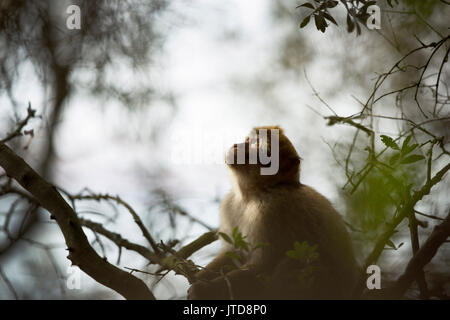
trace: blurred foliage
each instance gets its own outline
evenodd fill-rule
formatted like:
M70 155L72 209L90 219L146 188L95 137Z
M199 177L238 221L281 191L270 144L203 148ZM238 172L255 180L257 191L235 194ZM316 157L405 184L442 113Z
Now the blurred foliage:
M299 285L303 288L309 288L314 285L315 279L315 275L314 275L316 268L315 263L319 258L319 254L317 251L317 245L311 245L306 241L301 242L295 241L293 249L286 252L286 256L296 261L296 267L292 275L297 280Z
M402 3L406 4L409 8L414 10L420 13L425 18L426 18L430 17L433 12L435 8L439 3L443 5L443 1L439 0L401 0Z
M80 86L94 94L121 101L125 106L130 107L137 104L141 105L150 98L152 91L148 86L129 87L129 83L120 83L118 63L125 64L130 71L137 71L139 67L144 67L150 63L152 55L160 42L161 35L155 24L158 15L166 9L167 2L163 0L147 1L132 0L126 1L97 1L79 0L70 2L81 8L81 29L70 30L65 26L68 15L63 2L51 0L28 1L24 0L4 0L0 5L0 75L0 90L5 90L14 103L14 98L12 90L14 83L20 75L18 72L24 63L31 62L37 75L44 86L56 89L57 85L54 81L61 82L65 95L69 95L74 86ZM73 77L74 70L86 71L82 77ZM57 95L62 92L51 92ZM111 72L116 75L111 77Z
M417 54L405 57L403 62L389 71L390 65L375 66L378 77L372 90L368 92L369 99L365 103L355 98L362 106L361 118L368 121L351 124L369 134L366 139L355 135L354 140L337 144L341 158L336 160L340 164L346 163L345 169L348 180L345 188L348 212L347 217L356 238L363 242L357 244L367 248L371 247L402 206L430 175L430 168L440 167L440 156L447 154L443 146L443 154L427 161L424 156L433 150L433 145L425 146L432 141L449 141L448 112L444 109L448 101L448 88L446 84L448 76L443 67L448 60L448 50L435 55L432 45L430 50L417 50ZM356 25L365 23L365 10L369 5L376 4L382 8L382 29L377 31L385 40L384 55L392 55L392 65L410 51L438 39L445 44L447 40L448 18L444 13L449 4L442 1L416 1L412 0L386 1L350 1L343 0L338 3L346 10L347 31L361 33ZM328 26L337 21L329 18L331 9L339 6L336 2L327 0L313 0L297 6L306 14L300 24L301 29L313 20L317 29L324 32ZM386 149L380 156L375 156L375 143L371 134L378 133L382 123L387 123L382 119L372 117L375 113L383 118L394 110L395 114L390 120L398 121L398 135L393 137L383 134L379 136L379 142L383 143ZM351 65L348 76L353 77L363 74L363 70ZM439 98L434 90L438 86L431 81L439 82L439 76L442 81L442 92ZM426 71L429 78L433 80L419 86ZM389 239L386 245L397 250L402 245L396 245ZM363 37L359 43L370 48L370 44ZM343 61L348 61L350 52L341 57ZM382 99L382 102L374 106L375 102ZM430 124L425 120L433 118ZM424 127L419 123L427 123ZM441 108L435 108L439 104Z
M309 264L314 262L315 261L319 258L319 253L317 253L317 244L312 246L307 243L309 242L305 241L301 242L295 241L294 243L294 247L292 250L288 250L286 253L287 256L295 260L305 264Z
M362 232L366 241L365 245L371 245L377 237L383 230L384 224L389 222L398 209L410 195L414 186L418 186L425 178L426 168L423 161L424 157L418 154L410 154L417 148L418 144L409 144L412 136L408 136L404 141L401 148L397 144L392 138L382 135L381 139L385 145L389 150L381 157L375 161L375 169L371 171L364 179L359 187L348 199L347 205L349 210L347 216L352 227Z
M51 180L55 170L55 131L62 122L62 116L71 99L78 95L97 97L133 110L139 107L148 107L152 99L171 99L155 92L152 84L148 77L149 69L164 39L164 30L157 25L159 16L166 12L169 2L164 0L125 0L102 0L98 1L76 0L69 2L57 0L1 0L0 5L0 97L10 104L4 102L0 108L4 114L12 114L1 124L8 132L7 126L14 127L21 118L22 103L27 103L31 94L41 96L43 101L32 101L34 107L43 121L39 133L40 140L34 140L25 157L33 159L33 165L42 176ZM31 230L42 230L44 224L36 222L40 219L40 212L30 206L30 218L12 220L7 231L14 235L9 238L2 237L0 243L2 264L15 259L17 252L15 245ZM69 5L79 5L81 15L81 29L69 29L65 23L70 14L66 12ZM9 199L1 198L0 208L8 208L10 203ZM12 142L12 147L17 150L23 149L19 142ZM23 296L30 295L26 291Z
M370 6L375 5L384 8L386 4L391 8L402 9L398 6L404 4L410 13L419 14L426 18L432 14L439 0L387 0L383 1L367 0L341 0L340 4L344 7L347 12L346 17L347 30L350 34L355 30L357 35L361 35L362 26L364 26L369 16L367 11ZM338 6L339 1L331 0L313 0L315 1L306 2L296 7L299 8L313 10L300 22L300 28L305 27L309 22L314 20L316 28L322 32L325 32L330 23L338 25L335 19L329 10Z
M238 226L233 228L231 236L219 231L219 235L223 240L232 245L233 250L226 252L226 254L233 262L237 267L242 267L242 257L251 253L258 249L262 248L268 245L267 243L260 243L252 247L250 243L246 240L247 236L242 234L239 230Z

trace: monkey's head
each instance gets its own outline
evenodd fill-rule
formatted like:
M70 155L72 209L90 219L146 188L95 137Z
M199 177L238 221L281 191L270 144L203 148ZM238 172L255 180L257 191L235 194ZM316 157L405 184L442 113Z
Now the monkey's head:
M299 176L300 158L292 144L284 134L283 130L277 126L255 127L242 143L234 144L227 153L226 158L226 163L231 170L238 183L241 190L246 191L257 190L273 187L280 185L290 185L294 186L299 185Z

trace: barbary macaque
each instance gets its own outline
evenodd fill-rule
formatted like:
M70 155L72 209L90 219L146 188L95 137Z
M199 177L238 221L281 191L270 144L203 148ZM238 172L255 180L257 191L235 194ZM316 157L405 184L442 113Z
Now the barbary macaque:
M232 177L233 186L232 190L221 203L220 214L221 221L219 231L229 237L222 236L222 249L215 259L197 274L197 281L193 283L188 292L188 299L344 299L351 298L357 275L357 268L349 235L341 218L327 199L312 188L300 183L299 176L301 159L291 143L278 126L256 127L243 143L233 145L226 155L226 162ZM230 236L242 233L244 241L253 250L241 250L237 253Z

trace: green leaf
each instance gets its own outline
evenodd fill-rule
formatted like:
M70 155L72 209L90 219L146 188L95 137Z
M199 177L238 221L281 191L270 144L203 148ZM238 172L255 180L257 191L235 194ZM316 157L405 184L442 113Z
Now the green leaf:
M390 137L385 135L381 135L381 140L386 146L387 147L397 150L400 150L399 147L395 141Z
M402 145L402 154L405 151L408 146L410 139L411 141L412 135L411 135L407 137L404 141Z
M225 253L230 259L234 260L234 259L238 260L240 259L239 255L235 252L231 251L229 251Z
M390 240L389 239L386 243L388 246L394 249L396 249L396 247L394 243Z
M219 232L219 235L227 242L231 244L233 244L233 242L231 238L226 234L222 232Z
M237 238L236 237L238 234L238 227L237 226L233 228L232 234L233 238Z
M248 251L249 249L248 243L241 237L240 237L236 239L234 245L236 249L242 249Z
M347 14L347 29L350 34L354 29L354 25L355 27L354 23L351 18L349 14Z
M301 28L305 27L309 22L310 20L310 15L308 16L301 22L300 27Z
M392 0L387 0L388 5L392 8L395 6L392 4ZM399 2L398 0L395 0L395 2L398 6Z
M402 147L401 151L402 155L405 155L411 152L417 148L418 144L409 145L409 143L412 137L412 135L409 135L404 141L402 145Z
M298 260L298 254L297 256L296 251L292 250L288 250L286 253L287 256L296 260Z
M398 245L397 249L398 249L403 246L404 242L402 242Z
M402 154L405 155L412 152L414 150L418 147L418 144L412 144L414 145L407 146L404 151L402 149Z
M324 18L324 17L319 14L315 15L314 16L315 24L317 29L324 33L326 29L327 25L328 26Z
M298 6L295 8L306 7L312 9L314 9L314 6L310 3L305 3L303 4Z
M400 163L403 164L408 164L416 162L424 159L425 157L422 155L411 155L407 157L403 159L402 159Z
M358 37L361 33L361 28L358 22L355 21L355 23Z
M328 1L326 5L327 8L333 8L337 6L338 5L338 1Z
M268 242L260 242L262 243L258 243L254 248L255 249L262 248L268 246Z
M398 160L400 157L400 153L397 153L395 154L390 158L389 163L390 165L394 165Z
M306 240L301 243L295 240L294 245L294 250L288 250L286 253L287 256L300 262L305 263L311 263L315 261L319 256L320 255L316 252L317 248L317 245L310 246Z
M337 24L337 23L333 17L329 14L327 12L323 12L323 16L328 20L335 24L336 26Z
M389 170L386 168L382 166L377 166L377 167L383 175L387 178L389 183L397 189L401 189L403 186L402 182L394 177L390 171L390 168Z
M366 3L361 7L362 8L358 11L361 13L367 13L367 8L372 5L376 4L376 1L370 1Z
M304 250L305 246L305 242L299 243L301 242L296 241L295 240L294 245L295 250L300 251Z

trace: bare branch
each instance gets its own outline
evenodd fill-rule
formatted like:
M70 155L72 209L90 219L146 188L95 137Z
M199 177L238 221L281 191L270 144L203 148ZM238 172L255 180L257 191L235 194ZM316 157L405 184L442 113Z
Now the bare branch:
M134 251L138 253L145 258L151 263L159 263L161 259L158 255L155 254L147 248L141 245L133 243L123 238L120 234L110 231L103 227L103 225L83 218L79 218L81 225L90 229L95 232L104 236L113 242L119 247L123 247L129 250Z
M436 226L433 231L424 244L410 260L404 272L396 281L393 286L380 290L375 290L379 292L369 292L363 296L366 299L396 299L401 298L412 283L418 276L422 272L424 267L432 260L440 246L447 241L447 239L450 235L450 212L442 223Z
M395 287L395 294L398 296L402 296L419 274L423 272L423 267L430 262L441 245L450 235L450 212L443 222L435 227L432 233L426 241L409 262L403 274L397 279Z
M19 122L17 125L15 130L7 135L4 139L0 140L0 143L4 143L18 136L22 136L22 130L31 118L34 118L37 111L31 108L31 104L29 103L27 110L27 114L26 118Z
M198 238L194 240L188 244L179 249L177 252L179 256L185 259L189 257L195 252L215 241L218 239L217 233L216 231L213 231L205 233Z
M18 300L19 298L19 297L14 287L6 275L2 270L0 267L0 278L3 279L3 280L11 293L12 293L15 299Z
M62 232L69 251L68 259L93 278L98 282L114 290L123 296L128 299L154 299L153 295L143 281L118 268L101 258L90 245L81 227L81 224L76 214L69 205L58 192L54 186L49 183L36 173L23 159L18 156L8 147L4 143L0 143L0 164L8 175L16 180L21 186L32 194L40 203L45 208L54 216L57 223Z
M390 223L389 222L388 228L379 238L376 243L372 251L366 259L363 269L365 271L367 267L377 261L382 252L383 251L387 241L391 238L394 233L397 226L402 222L404 218L408 216L410 212L414 210L414 207L418 201L420 201L424 196L428 194L433 186L440 182L446 172L450 170L450 162L446 166L436 173L434 177L429 181L427 181L423 187L419 190L415 192L403 206L402 208ZM355 296L358 297L360 296L364 287L365 278L365 274L361 274L361 276L357 286L355 290Z
M80 194L76 195L71 195L66 192L65 193L69 198L71 200L94 200L98 201L103 200L111 200L125 207L132 216L134 220L151 246L153 250L157 253L159 253L159 251L155 241L153 239L148 230L144 225L138 214L136 212L127 202L123 200L118 196L114 196L107 194L94 194L84 195Z

